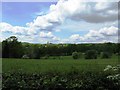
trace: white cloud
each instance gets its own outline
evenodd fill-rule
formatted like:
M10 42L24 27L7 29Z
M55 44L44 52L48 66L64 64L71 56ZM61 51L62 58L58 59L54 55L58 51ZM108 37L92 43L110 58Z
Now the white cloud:
M95 6L96 11L97 10L101 10L108 9L110 7L111 3L106 3L108 2L104 3L106 2L98 2Z
M31 27L33 28L28 27L14 26L10 24L3 22L1 22L0 25L0 29L2 33L7 32L9 32L13 34L24 35L33 35L38 33L39 31L38 32L37 27Z
M113 26L109 27L105 27L98 30L90 30L89 33L84 36L85 41L89 40L87 41L91 42L105 42L103 41L112 42L118 42L118 28Z
M73 0L75 1L71 0L59 0L57 4L56 5L54 4L50 6L50 9L48 14L42 16L38 16L34 21L27 24L27 25L32 28L34 27L38 27L35 29L50 31L54 30L54 28L58 26L59 25L60 25L67 19L69 19L77 21L81 21L81 20L91 23L101 23L105 22L116 21L117 19L117 12L118 4L114 2L109 2L108 0L104 0L104 2L88 2L88 0Z
M110 1L106 2L88 2L88 0L84 0L84 3L83 0L59 0L57 4L56 5L54 4L50 6L49 13L45 15L38 16L37 18L32 21L34 22L29 22L25 25L29 28L28 30L28 34L30 34L34 33L35 34L39 32L37 31L43 31L41 30L45 31L43 30L47 31L51 31L55 29L54 28L62 24L66 19L70 19L76 21L81 21L81 20L91 23L99 23L113 21L117 20L117 10L118 6L117 3L109 2ZM27 29L24 27L19 27L19 31L20 33L20 29ZM9 28L13 27L9 25ZM108 0L104 0L106 1ZM41 15L41 12L40 13ZM18 27L17 28L18 30Z
M61 38L59 38L52 34L52 32L42 32L44 31L40 32L39 36L41 41L42 38L44 41L48 41L56 43L61 40L59 39Z
M102 0L108 2L93 2L86 0L82 1L84 0L59 0L57 4L55 5L56 4L51 5L49 10L48 14L44 15L41 14L43 13L36 13L42 15L40 16L39 16L31 22L26 23L26 27L14 26L4 22L0 23L0 28L2 32L10 32L16 35L21 35L21 37L25 38L26 36L29 40L30 37L28 36L37 35L37 38L39 38L44 41L47 40L53 42L74 42L93 42L102 41L109 40L107 41L113 40L117 40L116 38L117 36L118 28L114 27L115 26L107 27L103 28L99 30L90 30L86 35L82 36L81 36L78 34L71 35L69 39L65 39L61 40L61 39L52 34L52 31L56 31L57 32L62 31L56 28L65 22L64 21L67 19L69 19L72 21L84 21L90 23L101 23L114 22L118 19L117 17L118 11L117 13L118 3L112 2L107 1L109 0ZM35 39L34 37L33 41ZM69 26L68 29L70 28ZM72 25L71 27L73 27ZM76 25L75 27L77 27ZM112 39L111 38L112 36Z
M42 43L49 41L55 43L74 43L89 42L106 42L104 41L110 42L108 41L113 42L118 42L118 32L119 32L118 28L114 26L106 27L102 28L98 30L89 30L89 32L83 36L78 35L80 34L75 34L71 35L68 39L61 39L58 37L54 35L53 34L53 33L49 31L50 32L46 31L48 32L44 31L41 31L35 35L33 34L29 34L29 29L24 27L14 26L11 25L6 23L0 23L1 28L0 26L0 28L2 32L11 32L13 36L14 35L17 36L19 39L20 40L24 42L31 42L38 41L38 42L40 41ZM5 36L1 35L2 36L1 39L2 40L6 38Z
M27 27L13 26L7 23L3 22L1 24L0 22L0 26L1 32L10 32L16 34L25 34L27 32L28 28Z
M118 28L117 28L113 26L112 26L108 28L106 27L99 30L99 33L104 35L105 36L118 36Z
M83 38L78 34L74 34L70 36L70 40L73 41L81 41Z
M75 43L81 42L79 43L84 42L92 42L90 43L97 42L106 42L104 41L111 42L118 42L118 28L113 26L109 27L105 27L98 30L91 30L86 34L83 36L78 35L80 34L75 34L71 35L68 41L70 40L72 42L77 42Z
M40 37L43 38L53 38L55 36L50 32L46 33L44 32L40 32Z

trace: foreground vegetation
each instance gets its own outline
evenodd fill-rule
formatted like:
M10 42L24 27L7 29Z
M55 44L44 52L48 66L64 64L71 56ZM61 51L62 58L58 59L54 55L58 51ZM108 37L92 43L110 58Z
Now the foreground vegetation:
M113 67L110 65L106 65L108 66L104 69L98 72L89 71L78 71L78 70L74 68L70 70L66 73L60 73L55 71L53 72L35 73L26 73L20 70L16 70L15 72L11 72L3 73L3 77L2 84L3 82L2 88L4 89L21 90L25 89L38 90L38 89L43 90L66 90L70 89L77 90L119 90L120 82L120 65L116 65ZM89 68L85 69L87 70Z
M98 59L87 60L83 58L84 59L78 59L76 60L72 59L72 56L63 56L60 60L57 56L53 61L53 57L51 57L48 59L4 59L2 60L3 64L3 75L2 73L3 78L2 83L3 89L10 89L14 90L19 89L21 90L26 89L30 89L52 90L50 89L58 90L58 89L62 90L66 90L71 89L78 90L119 90L120 82L120 66L117 66L119 64L118 57L119 56L114 56L110 59L102 59L98 58ZM117 67L113 67L113 71L111 66L115 66ZM108 66L107 67L107 68L104 67Z
M34 89L47 90L66 90L70 89L79 90L119 90L120 83L120 76L118 77L118 76L115 78L119 78L119 79L114 79L107 77L113 74L104 73L106 72L99 73L83 72L80 74L74 71L73 72L66 74L54 73L40 74L32 74L20 73L22 72L7 74L3 74L3 89L21 90L25 89L29 89L36 90Z

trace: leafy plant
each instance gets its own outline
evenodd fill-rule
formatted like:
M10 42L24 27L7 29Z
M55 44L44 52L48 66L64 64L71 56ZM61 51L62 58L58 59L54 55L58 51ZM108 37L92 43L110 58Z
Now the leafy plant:
M97 51L95 50L88 50L85 54L85 59L97 59Z
M73 52L72 55L73 59L78 59L79 57L79 56L78 52Z
M12 73L3 73L2 76L2 88L5 89L20 90L27 89L31 89L48 90L56 90L60 89L61 90L65 89L84 90L117 90L119 88L120 84L120 75L117 74L120 74L116 71L116 67L118 71L120 68L119 66L115 67L111 67L110 65L105 68L104 71L98 73L90 72L85 72L77 73L77 70L73 68L71 72L64 74L52 72L50 73L41 73L37 74L33 73L30 74L24 73L21 71L16 72ZM112 70L116 72L116 74L111 72L112 73L108 73L109 70Z
M110 58L111 56L112 55L108 52L103 52L101 53L101 57L102 59L106 58Z
M24 59L28 59L30 58L26 55L23 55L22 58Z

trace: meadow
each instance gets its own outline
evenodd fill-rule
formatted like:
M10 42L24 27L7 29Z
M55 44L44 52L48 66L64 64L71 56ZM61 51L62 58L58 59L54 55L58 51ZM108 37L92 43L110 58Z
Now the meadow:
M81 72L81 71L85 71L85 72L89 71L98 72L103 70L107 65L111 65L114 66L118 64L119 64L118 58L119 57L114 55L112 58L106 59L99 59L101 58L95 59L89 59L87 60L83 58L80 58L76 60L72 59L72 57L70 56L62 56L60 59L57 57L53 59L51 56L49 59L10 59L12 58L8 59L7 58L2 59L2 71L3 73L10 72L14 72L21 71L27 73L39 73L56 72L65 73L69 72L74 69Z

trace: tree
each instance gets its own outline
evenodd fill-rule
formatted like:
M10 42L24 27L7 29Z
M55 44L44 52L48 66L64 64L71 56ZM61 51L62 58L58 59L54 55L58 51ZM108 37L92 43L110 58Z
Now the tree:
M14 36L12 36L2 42L2 53L3 51L2 56L4 58L21 58L23 56L24 52L23 51L23 47L21 42L18 42L18 39Z
M101 57L102 59L106 58L110 58L111 56L112 55L108 52L103 52L101 53Z
M109 42L103 44L103 49L102 47L104 53L105 52L110 52L108 53L112 55L113 52L114 54L114 48L116 47L113 47L113 43Z
M0 58L2 58L2 43L0 41Z
M40 49L39 46L35 45L34 44L33 51L33 58L38 59L40 59L41 55Z
M73 52L72 55L73 59L78 59L79 57L79 56L78 52Z
M4 58L8 58L9 56L9 45L7 41L8 40L4 40L2 43L2 57Z
M85 59L97 59L97 51L95 50L89 50L87 51L86 51L85 55Z

